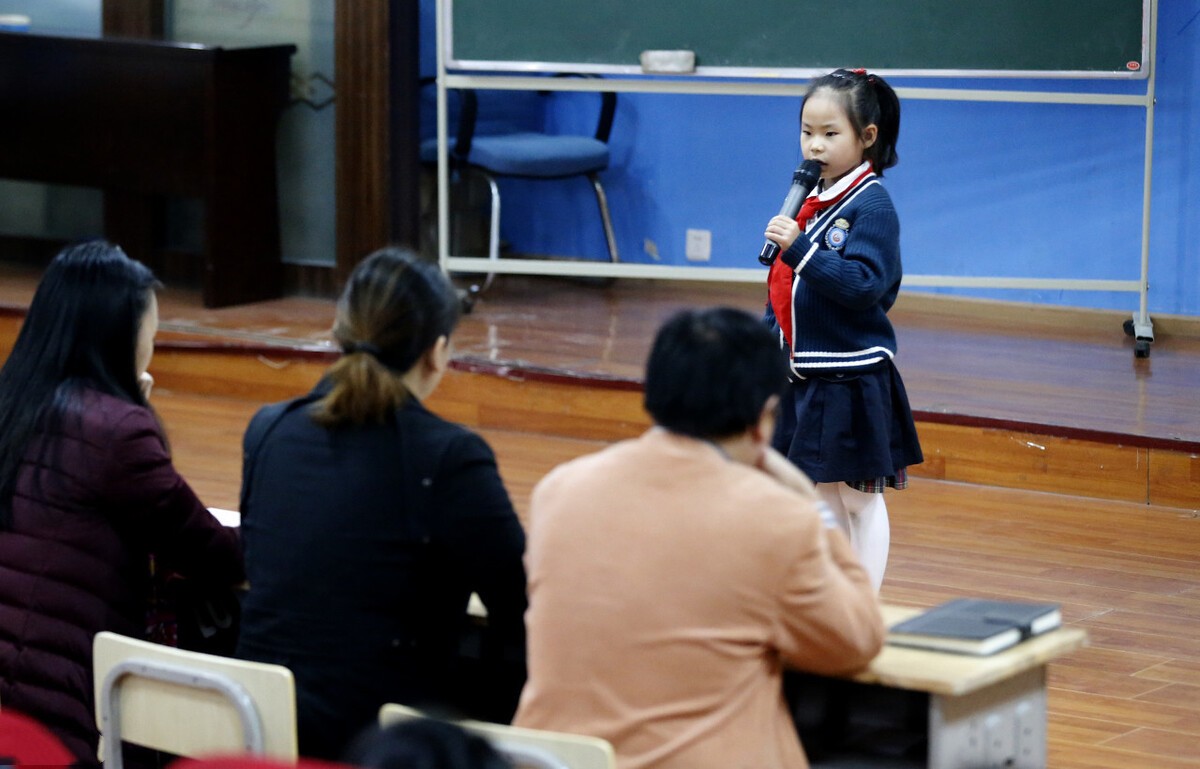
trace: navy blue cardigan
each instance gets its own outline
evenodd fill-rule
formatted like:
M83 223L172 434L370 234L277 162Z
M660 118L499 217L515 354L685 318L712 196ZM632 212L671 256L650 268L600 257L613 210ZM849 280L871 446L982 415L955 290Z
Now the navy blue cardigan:
M886 314L897 297L902 275L899 240L899 220L891 199L874 174L868 175L837 204L815 216L805 230L780 258L795 271L792 288L793 318L791 362L794 372L805 376L818 373L861 370L894 357L897 348L894 330ZM774 330L780 327L768 302L765 319Z

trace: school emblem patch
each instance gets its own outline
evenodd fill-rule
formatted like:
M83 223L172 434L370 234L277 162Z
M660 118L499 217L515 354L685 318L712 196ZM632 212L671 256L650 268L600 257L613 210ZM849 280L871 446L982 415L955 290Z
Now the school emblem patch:
M847 220L843 218L837 219L826 233L825 240L828 247L835 250L841 250L845 243L847 237L850 224Z

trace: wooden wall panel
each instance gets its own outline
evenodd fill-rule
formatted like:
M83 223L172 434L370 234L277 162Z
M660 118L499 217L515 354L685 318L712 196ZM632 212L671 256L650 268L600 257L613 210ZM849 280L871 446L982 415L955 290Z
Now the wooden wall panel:
M316 383L327 368L329 361L323 358L299 358L292 355L275 355L270 351L249 354L240 350L227 352L180 349L160 345L156 350L149 369L155 378L156 388L191 394L239 398L267 403L283 400L307 393Z
M335 0L335 61L337 98L335 123L336 169L337 284L341 284L359 260L377 248L393 243L417 247L419 206L418 117L418 3L414 0Z
M1151 449L1149 463L1149 500L1151 504L1195 510L1200 510L1200 454L1177 452L1161 449Z
M918 429L926 459L925 463L910 469L915 476L1011 488L1017 488L1139 502L1147 502L1148 450L1142 448L967 426L921 422Z
M912 476L998 487L1033 490L1191 510L1200 509L1200 454L1106 443L971 426L918 421L918 429L926 455L925 464L911 468ZM594 441L612 441L637 436L651 424L642 407L641 390L619 382L601 385L555 377L497 375L457 361L427 405L448 419L482 430L500 430ZM317 382L334 358L332 354L303 354L285 350L201 349L162 339L151 366L158 389L199 395L241 398L265 404L304 394ZM8 355L23 318L15 312L0 312L0 361Z
M430 407L439 413L473 427L541 433L570 438L613 441L636 436L648 428L650 422L641 405L641 392L627 389L608 389L532 379L514 379L488 374L451 370L429 401Z
M389 3L337 0L335 16L335 62L337 93L335 125L336 147L336 187L337 271L339 278L344 279L357 261L370 251L387 244L389 239L388 194L389 141L387 123L390 108L388 66Z

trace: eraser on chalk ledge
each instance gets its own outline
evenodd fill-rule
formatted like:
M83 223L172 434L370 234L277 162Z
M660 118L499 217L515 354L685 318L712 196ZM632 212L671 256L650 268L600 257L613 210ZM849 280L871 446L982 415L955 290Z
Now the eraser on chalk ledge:
M648 50L642 52L640 56L641 67L644 72L654 73L681 74L695 72L695 52L688 50Z
M0 32L30 32L31 20L28 15L18 14L0 14Z

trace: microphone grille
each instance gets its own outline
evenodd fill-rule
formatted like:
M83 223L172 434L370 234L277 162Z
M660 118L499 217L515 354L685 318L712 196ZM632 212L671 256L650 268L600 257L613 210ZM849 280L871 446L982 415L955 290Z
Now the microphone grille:
M795 171L793 177L794 181L801 182L811 189L820 177L822 168L820 162L813 160L805 160Z

